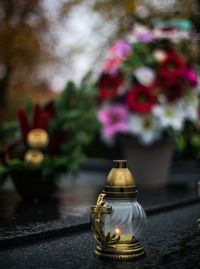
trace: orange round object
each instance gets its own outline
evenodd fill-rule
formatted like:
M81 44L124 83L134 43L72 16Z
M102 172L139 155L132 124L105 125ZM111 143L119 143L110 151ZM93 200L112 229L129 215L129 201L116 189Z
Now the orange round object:
M34 165L38 165L42 162L44 158L44 154L39 150L35 149L30 149L32 150L28 150L25 155L25 160L26 162Z
M27 136L27 143L30 147L35 148L43 148L47 146L49 142L49 138L48 133L43 129L39 129L39 128L37 129L33 129L30 131L29 132Z

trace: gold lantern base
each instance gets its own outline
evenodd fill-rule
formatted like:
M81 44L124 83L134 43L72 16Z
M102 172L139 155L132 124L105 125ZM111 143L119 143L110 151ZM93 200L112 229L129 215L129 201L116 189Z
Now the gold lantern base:
M143 248L137 240L134 241L129 243L130 242L119 243L111 245L103 246L98 244L96 247L95 251L95 255L99 258L105 259L126 261L130 260L134 260L139 258L145 255L144 249Z

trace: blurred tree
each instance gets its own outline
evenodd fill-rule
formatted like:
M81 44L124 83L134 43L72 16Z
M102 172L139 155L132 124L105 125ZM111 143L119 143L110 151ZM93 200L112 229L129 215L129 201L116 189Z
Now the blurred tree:
M125 30L132 24L135 17L148 21L153 19L157 17L165 19L173 18L177 17L182 18L192 18L199 14L199 0L142 0L96 0L92 1L88 0L64 0L61 9L61 17L69 14L72 9L78 5L83 4L90 6L92 10L99 13L104 17L105 21L114 21L116 25L117 33Z
M128 29L133 20L133 15L135 8L136 0L99 0L92 1L88 0L65 0L67 1L63 1L63 5L61 6L60 13L61 17L65 16L70 13L72 9L76 7L78 5L83 4L89 6L93 12L96 12L100 14L104 19L104 23L110 22L114 22L115 24L115 29L114 33L115 35L120 33L123 31ZM100 25L99 27L104 27L104 25Z
M152 20L157 19L185 18L190 19L198 26L200 21L199 0L122 0L82 0L63 0L60 11L60 18L67 18L69 14L74 14L78 10L80 15L80 7L87 7L82 11L90 14L97 14L101 19L97 20L93 23L88 19L89 23L88 28L90 28L91 38L88 42L88 47L91 48L90 53L91 57L95 58L92 67L94 71L96 67L101 65L101 59L105 57L105 53L110 44L119 37L122 37L133 24L135 20L137 20L149 24ZM72 53L70 53L70 62L73 62L74 53L73 52L76 51L76 56L79 55L84 54L84 47L83 42L78 42L74 41L73 48ZM100 46L95 48L95 55L92 55L93 52L92 47L92 33L94 37L97 32L101 37ZM84 24L84 19L82 24L86 27L88 26ZM80 20L78 16L76 20Z
M137 9L136 10L136 14L141 15L141 17L147 18L147 17L151 19L157 17L159 17L165 19L173 18L177 17L182 18L191 18L191 17L195 12L195 6L198 1L199 0L165 0L167 1L159 0L136 0Z
M15 110L15 106L19 103L24 100L25 96L34 89L37 79L37 73L41 64L46 64L51 58L50 48L52 44L48 41L48 47L47 44L46 37L49 24L46 13L44 12L41 0L0 0L0 114L0 118L5 117L5 113L11 110Z

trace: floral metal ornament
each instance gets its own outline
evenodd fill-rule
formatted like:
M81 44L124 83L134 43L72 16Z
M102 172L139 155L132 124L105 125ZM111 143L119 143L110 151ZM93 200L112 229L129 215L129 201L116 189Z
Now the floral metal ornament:
M91 212L94 213L95 217L95 221L93 227L94 237L96 241L100 244L104 246L111 244L115 244L116 243L120 240L120 236L115 234L111 235L110 233L107 233L107 235L104 235L102 228L103 215L106 214L110 214L112 211L112 207L108 205L104 207L105 201L104 199L106 195L101 193L98 197L96 206L92 207L91 208Z

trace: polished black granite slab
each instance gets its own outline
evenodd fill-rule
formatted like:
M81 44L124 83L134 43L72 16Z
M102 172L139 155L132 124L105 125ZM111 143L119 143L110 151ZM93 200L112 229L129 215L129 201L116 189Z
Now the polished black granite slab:
M197 219L200 215L200 202L192 205L183 207L152 215L148 219L146 230L144 235L141 240L146 252L146 256L138 261L126 262L102 261L95 258L93 254L95 244L90 231L78 232L58 237L45 240L28 243L17 247L7 249L0 252L0 268L31 269L37 268L38 269L75 269L79 268L88 269L109 269L113 268L120 269L200 269L200 230L197 225Z
M111 162L102 161L92 165L93 169L90 167L83 169L80 174L76 179L67 178L63 178L58 191L51 200L44 202L33 201L32 203L24 202L12 188L6 188L0 192L0 248L6 247L12 244L20 244L24 242L61 234L71 233L70 232L89 228L89 214L90 206L96 202L97 195L102 189L107 173L111 167ZM199 177L198 167L193 162L184 171L183 166L175 166L172 171L170 178L171 185L165 188L153 189L149 189L139 188L138 200L144 207L149 215L163 210L186 204L191 203L197 200L196 183Z

